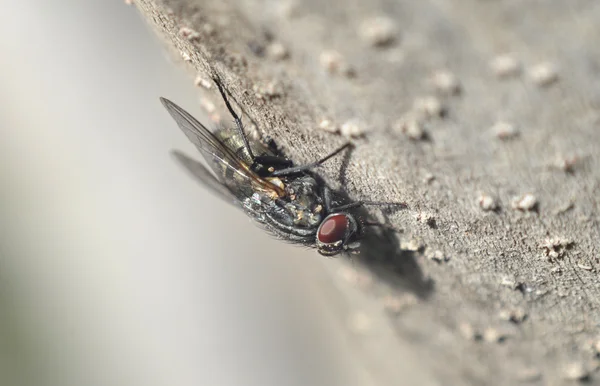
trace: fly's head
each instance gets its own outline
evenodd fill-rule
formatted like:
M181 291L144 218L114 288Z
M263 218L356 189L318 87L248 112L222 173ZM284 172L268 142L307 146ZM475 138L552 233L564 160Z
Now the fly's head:
M317 233L316 244L318 252L322 255L331 257L343 252L356 252L360 246L360 241L358 241L358 225L356 219L351 214L342 212L329 214L321 223L318 228Z

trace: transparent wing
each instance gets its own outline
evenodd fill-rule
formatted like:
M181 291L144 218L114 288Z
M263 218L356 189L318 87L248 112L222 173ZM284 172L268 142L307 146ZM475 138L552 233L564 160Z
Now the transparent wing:
M285 194L281 188L262 178L248 168L250 167L240 158L236 155L234 151L225 145L211 132L192 116L179 106L165 98L160 98L162 103L181 129L192 143L204 154L207 160L212 159L213 162L208 161L215 173L224 185L239 198L248 196L250 187L267 192L272 192L279 196ZM228 174L230 178L224 178L223 174Z
M224 185L201 163L193 159L178 151L174 150L171 153L174 158L192 174L195 178L215 194L230 204L232 204L238 200L231 191Z

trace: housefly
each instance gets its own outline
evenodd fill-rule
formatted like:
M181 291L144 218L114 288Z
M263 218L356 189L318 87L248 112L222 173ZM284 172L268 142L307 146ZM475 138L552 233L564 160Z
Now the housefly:
M173 151L174 156L191 174L216 195L241 208L269 232L284 240L310 247L315 247L322 256L333 256L343 252L358 252L365 226L374 224L363 221L351 212L360 206L371 204L379 205L387 203L364 201L341 203L338 197L313 170L334 156L351 147L352 143L347 143L323 158L311 164L296 166L274 148L257 141L249 140L244 132L241 120L230 104L223 86L217 77L215 82L228 110L235 120L235 129L221 128L212 132L182 108L164 97L159 99L184 133L200 152L212 170L212 173L201 163L177 151Z

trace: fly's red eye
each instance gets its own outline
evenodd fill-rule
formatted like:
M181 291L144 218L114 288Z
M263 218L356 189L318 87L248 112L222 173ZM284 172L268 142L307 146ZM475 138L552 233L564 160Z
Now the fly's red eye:
M344 240L348 226L347 216L343 214L337 214L328 217L323 221L319 228L317 237L319 241L325 244L329 244Z

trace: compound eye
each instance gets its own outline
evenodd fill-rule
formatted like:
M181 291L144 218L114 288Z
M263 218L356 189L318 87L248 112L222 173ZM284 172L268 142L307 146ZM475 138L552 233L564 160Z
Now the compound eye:
M330 244L338 242L343 240L346 236L347 231L348 227L348 220L346 214L335 214L327 217L321 224L318 231L317 237L320 242L326 244Z

